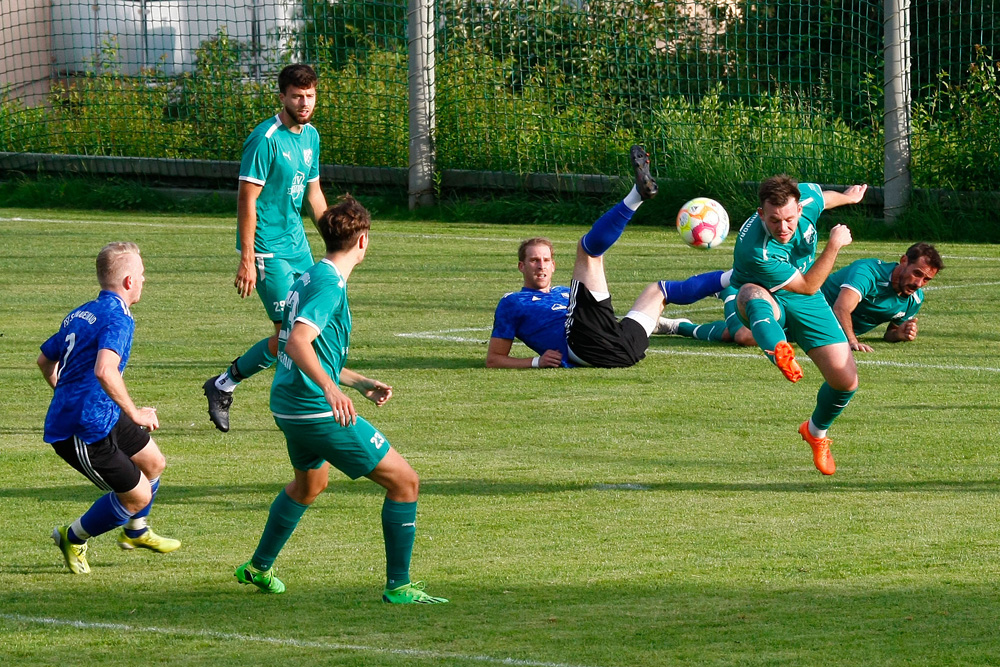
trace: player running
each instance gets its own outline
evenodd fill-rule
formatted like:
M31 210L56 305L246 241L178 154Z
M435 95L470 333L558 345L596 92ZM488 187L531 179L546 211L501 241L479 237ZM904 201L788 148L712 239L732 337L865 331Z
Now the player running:
M607 367L626 367L634 365L645 357L650 335L661 332L664 321L660 316L666 304L688 304L713 294L729 284L730 271L717 271L693 276L683 281L660 281L647 286L621 321L616 318L605 273L603 255L618 239L642 202L656 195L658 188L649 171L649 157L643 147L636 145L629 150L635 174L635 185L626 197L598 219L579 242L570 287L552 285L552 275L555 268L551 241L538 237L522 241L518 251L518 269L524 277L523 289L502 296L496 308L493 328L487 352L486 365L491 368L539 368L584 366ZM538 355L530 358L511 357L510 353L515 337L524 343Z
M273 365L278 349L278 335L289 286L314 263L302 222L301 210L304 200L314 223L326 208L326 201L319 182L320 136L309 122L316 106L317 75L309 65L298 64L285 67L278 75L280 113L257 126L244 143L239 179L237 245L241 258L234 284L242 299L256 289L267 314L274 325L274 334L258 342L232 362L225 372L206 381L202 388L207 398L210 419L219 431L226 432L230 429L229 413L235 389L240 382Z
M282 593L286 587L275 575L272 565L308 507L327 486L330 464L353 479L365 476L386 489L381 516L386 555L386 585L381 597L385 602L400 604L429 604L449 602L425 593L422 582L410 582L409 567L416 529L416 516L419 476L379 431L357 413L352 402L339 387L352 387L380 407L392 397L392 387L344 367L350 343L352 320L347 298L347 283L355 267L364 259L369 245L370 215L362 205L348 195L322 214L317 224L326 245L326 256L297 279L290 290L279 336L278 365L272 386L270 406L277 426L283 431L295 478L275 498L253 559L236 568L235 575L240 584L251 584L268 593Z
M835 463L829 448L832 441L826 435L835 418L845 409L858 387L857 370L846 335L819 290L833 268L839 250L852 242L850 230L844 225L834 226L823 252L817 257L818 219L823 210L862 201L868 185L852 185L843 193L822 190L819 185L808 183L799 184L785 174L766 179L759 187L759 209L742 225L735 244L732 285L738 289L736 300L737 316L750 330L757 344L790 381L797 382L803 375L789 340L797 342L819 368L825 380L820 389L812 416L800 425L799 432L813 450L814 465L825 475L835 474Z
M97 274L101 290L97 298L68 313L58 332L43 343L37 364L54 392L45 420L44 438L63 459L105 493L84 514L70 524L54 528L52 536L72 574L90 573L87 557L88 539L124 526L117 543L124 550L142 548L161 553L171 552L182 546L178 540L161 537L150 530L146 522L159 488L160 476L165 467L164 457L149 434L160 426L154 407L137 408L127 391L122 374L129 359L135 324L130 308L140 300L145 279L139 248L133 243L114 242L105 246L97 256Z

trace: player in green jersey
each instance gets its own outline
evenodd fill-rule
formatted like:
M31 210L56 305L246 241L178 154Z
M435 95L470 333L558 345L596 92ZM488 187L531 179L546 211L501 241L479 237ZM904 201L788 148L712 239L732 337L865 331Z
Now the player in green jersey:
M244 143L239 179L237 245L241 257L234 284L242 299L247 297L255 288L274 327L274 334L259 341L235 360L225 372L206 381L202 388L207 398L210 419L221 432L229 431L229 411L236 386L243 380L273 365L278 347L277 333L280 327L286 296L291 285L313 262L300 211L304 202L314 223L327 206L319 181L319 134L309 122L316 106L317 75L309 65L297 64L285 67L278 76L280 112L257 126Z
M844 330L853 351L872 352L872 347L858 340L857 336L869 332L882 324L889 323L882 339L890 343L912 341L917 337L917 315L924 301L923 287L943 268L943 261L934 246L926 243L915 243L903 254L898 263L886 262L875 258L861 259L831 274L823 284L822 292ZM745 347L757 345L750 331L736 317L735 289L729 287L718 294L723 302L725 320L703 324L696 324L686 319L664 319L672 324L672 333L701 340L717 342L734 342Z
M380 407L392 397L392 387L344 367L349 347L352 322L347 297L347 282L354 268L364 259L369 245L370 215L362 205L347 195L323 213L317 224L326 244L326 256L300 276L289 291L279 338L278 365L272 386L270 405L275 421L284 434L295 478L279 493L272 504L262 536L252 559L235 569L238 583L253 585L268 593L282 593L286 587L274 574L273 563L309 506L327 486L330 464L353 479L365 476L386 489L381 516L386 555L386 585L381 598L386 602L401 604L435 604L449 601L426 593L421 582L410 582L409 565L415 534L419 479L416 472L389 443L385 436L357 413L351 400L340 387L352 387Z
M759 209L741 227L734 249L732 285L738 288L736 303L738 318L750 329L758 345L790 381L797 382L803 375L789 340L797 342L821 371L825 380L818 393L816 407L811 417L800 425L799 433L812 448L814 464L824 475L835 473L835 464L829 449L831 440L825 436L833 421L846 407L858 386L857 370L847 339L833 312L819 291L832 269L840 248L852 242L850 230L844 225L834 225L824 251L817 258L818 218L824 209L861 202L867 189L867 185L853 185L843 192L825 191L815 184L799 184L785 174L764 180L759 189Z
M844 330L852 351L873 352L872 347L857 340L857 335L866 333L883 323L889 323L883 337L888 342L902 342L915 340L917 333L917 314L924 300L923 288L943 267L943 261L934 246L926 243L917 243L909 247L897 263L887 263L877 259L861 259L834 273L825 281L822 290L826 299Z

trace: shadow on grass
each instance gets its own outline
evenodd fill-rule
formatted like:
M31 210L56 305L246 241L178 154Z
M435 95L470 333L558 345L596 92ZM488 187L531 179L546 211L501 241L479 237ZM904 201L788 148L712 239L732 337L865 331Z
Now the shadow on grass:
M66 574L41 574L27 591L0 591L0 628L39 655L62 657L69 643L77 656L115 649L116 661L130 663L130 657L152 647L173 660L207 651L217 659L231 653L232 664L272 664L303 652L309 657L303 664L516 664L529 665L792 664L996 664L995 625L1000 609L993 585L925 584L874 589L848 581L786 583L700 581L528 583L462 585L440 576L432 584L432 591L452 598L451 604L418 609L388 608L379 602L378 587L338 581L335 575L291 567L285 571L288 591L273 597L234 584L230 568L213 567L194 576L172 577L180 566L159 566L154 586L120 566L121 578L110 572L75 578Z
M959 493L1000 494L1000 479L964 480L852 481L842 482L826 478L812 482L699 482L689 481L651 482L628 480L607 480L600 482L514 482L453 478L421 479L421 496L504 496L517 497L526 495L588 492L696 492L841 494L850 493ZM195 485L173 484L165 481L157 498L157 504L168 505L216 499L230 504L236 503L243 510L259 505L266 508L272 496L285 486L286 481L223 485ZM0 489L0 498L26 498L41 501L67 501L92 502L101 494L94 487L82 484L69 486L37 487L9 487ZM332 470L330 483L323 495L327 497L339 495L382 495L382 488L365 480L352 481L336 479ZM242 495L262 495L268 498L263 505L258 502L243 503L237 498Z

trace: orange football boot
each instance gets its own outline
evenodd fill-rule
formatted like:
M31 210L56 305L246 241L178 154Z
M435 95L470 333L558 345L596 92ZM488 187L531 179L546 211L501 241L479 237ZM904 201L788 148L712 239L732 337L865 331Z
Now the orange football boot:
M835 462L832 454L830 451L831 439L826 437L821 438L817 438L811 435L808 426L809 422L807 420L800 425L798 430L801 436L810 446L813 452L813 458L815 467L824 475L833 475L836 470Z
M803 372L795 357L794 351L791 345L787 341L782 341L776 344L773 354L773 358L776 365L790 382L794 383L803 378Z

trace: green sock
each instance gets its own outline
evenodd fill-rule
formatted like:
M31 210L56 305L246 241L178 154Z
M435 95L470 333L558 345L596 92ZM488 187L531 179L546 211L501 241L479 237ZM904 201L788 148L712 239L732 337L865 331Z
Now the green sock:
M717 342L721 341L726 328L726 322L723 320L705 324L698 324L683 322L679 323L678 330L678 334L684 336L694 338L699 340Z
M816 407L812 415L812 422L818 429L827 430L833 422L847 406L856 391L843 391L834 389L825 381L818 390Z
M269 569L273 564L279 553L298 524L308 506L297 502L290 498L283 488L271 505L267 522L257 548L252 559L253 566L259 570Z
M381 514L386 556L386 588L392 589L409 583L409 568L416 530L416 516L417 502L401 503L385 498Z
M265 370L273 365L276 360L275 356L271 355L269 348L269 338L265 338L255 344L250 348L234 362L236 369L241 377L238 380L246 379L259 372Z
M747 318L751 325L751 331L757 344L767 355L769 360L774 363L773 353L777 344L787 340L783 329L775 318L771 303L763 299L751 299L745 306Z

